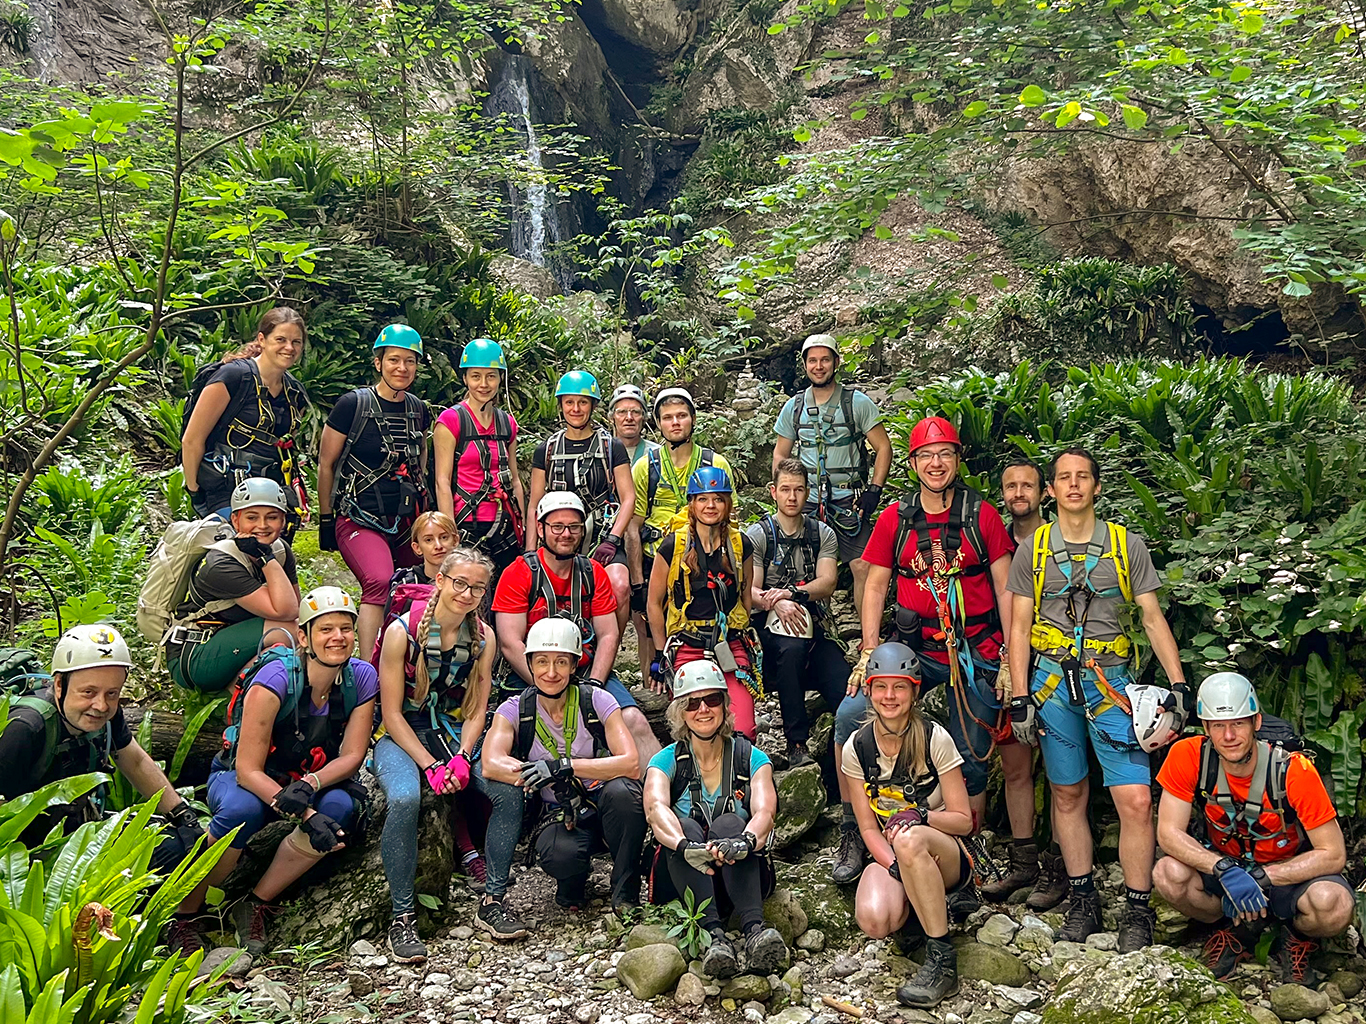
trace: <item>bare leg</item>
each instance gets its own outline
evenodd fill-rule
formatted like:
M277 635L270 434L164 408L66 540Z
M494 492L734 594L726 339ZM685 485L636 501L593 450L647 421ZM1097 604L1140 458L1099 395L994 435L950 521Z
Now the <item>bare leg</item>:
M1109 788L1120 819L1119 859L1123 870L1126 885L1136 890L1149 890L1152 886L1152 876L1155 853L1155 835L1150 787L1143 785L1122 785Z
M1319 881L1312 884L1299 899L1293 924L1300 934L1309 937L1330 937L1340 935L1352 921L1354 907L1352 894L1344 887L1334 882Z
M1027 745L1015 743L998 747L1001 754L1004 783L1004 792L1012 838L1026 841L1034 836L1034 796L1032 748Z
M360 604L357 628L359 650L358 657L368 660L373 650L383 618L383 605Z
M618 621L619 633L624 630L630 616L630 600L631 594L629 569L626 565L618 564L606 565L606 572L611 583L613 592L617 602L616 614Z
M1222 918L1221 899L1204 891L1199 872L1169 855L1158 861L1152 872L1153 885L1166 902L1185 916L1206 923L1214 923Z
M911 907L902 884L891 877L887 870L876 863L871 863L864 871L860 879L855 899L855 919L859 928L871 938L880 939L892 934L904 925L910 915Z
M942 937L948 934L947 890L960 880L960 851L957 843L952 837L929 826L918 826L901 830L893 839L892 845L897 858L906 894L927 936Z
M1053 804L1053 815L1055 833L1068 875L1074 877L1090 873L1093 868L1093 842L1088 815L1089 793L1089 781L1085 779L1078 783L1067 785L1052 784Z
M236 866L242 854L242 850L228 847L209 874L186 898L180 906L180 912L184 914L196 913L202 909L208 889L219 886L231 873ZM211 832L206 835L205 842L206 849L222 837L215 837Z

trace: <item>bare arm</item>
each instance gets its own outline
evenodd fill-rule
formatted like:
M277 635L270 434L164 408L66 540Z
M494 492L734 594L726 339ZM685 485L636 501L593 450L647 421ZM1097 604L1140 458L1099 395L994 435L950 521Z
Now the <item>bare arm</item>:
M154 794L161 793L157 811L165 813L184 803L162 770L138 742L134 740L121 750L114 752L113 756L118 769L145 799L150 799Z
M371 700L354 708L348 719L338 757L328 763L314 775L318 782L319 789L338 784L354 776L365 760L373 727L375 707L375 702ZM301 699L309 699L306 693Z
M255 591L236 600L238 605L255 616L265 619L279 621L289 621L297 619L299 612L299 596L297 588L290 580L278 559L265 560L263 567L265 583Z
M1341 873L1346 864L1345 842L1338 819L1335 818L1314 829L1305 831L1312 848L1304 850L1288 860L1265 865L1268 878L1275 885L1292 885L1302 883L1321 876Z
M776 435L775 439L773 456L771 468L771 475L776 479L778 463L791 456L795 444L794 440Z
M536 508L546 491L547 476L544 470L533 467L530 474L530 486L529 502L524 506L525 512L525 542L524 547L527 552L535 551L537 547L536 530L537 523L536 516Z
M812 601L823 601L832 596L837 586L838 568L838 562L836 558L818 558L816 576L802 587Z
M495 715L487 733L481 757L485 777L492 780L520 786L521 782L520 769L522 764L511 756L514 733L513 725L501 715Z
M878 818L867 799L855 798L852 803L856 821L859 827L860 834L871 857L881 866L888 869L895 863L896 857L884 835ZM858 779L851 779L851 783L859 787L860 794L863 786Z
M454 518L453 493L453 483L456 470L455 459L455 438L451 431L442 423L438 422L433 429L433 441L435 458L435 475L434 488L436 504L439 511Z
M521 479L515 449L509 445L508 454L509 469L513 491L514 502L518 509L522 509L534 517L534 505L527 502L523 484ZM530 535L534 537L534 529Z
M766 846L771 835L777 808L777 797L771 764L766 764L754 773L751 783L750 808L751 815L747 830L759 840L756 848L761 849Z
M1173 685L1185 683L1185 674L1180 662L1178 646L1158 602L1156 592L1143 593L1134 597L1143 614L1143 624L1153 650L1166 673L1169 682Z
M888 586L892 577L892 568L870 564L865 582L860 616L861 630L861 649L866 651L875 648L880 642L882 619Z
M591 622L596 638L596 645L591 667L591 678L604 683L611 675L620 640L620 633L616 613L593 616Z
M646 772L644 787L644 813L654 835L661 846L671 850L675 849L684 838L680 822L671 804L671 786L669 778L664 771L657 767L649 767Z
M244 697L236 761L237 783L267 804L272 804L282 788L264 770L264 764L270 750L274 723L281 706L279 698L265 686L251 686Z
M1012 696L1026 696L1029 691L1030 632L1034 613L1034 602L1032 596L1011 594L1011 624L1008 649L1012 692Z
M630 579L633 586L643 582L643 550L639 532L639 524L644 521L638 516L633 515L628 522L624 535Z
M968 835L972 830L972 815L964 778L960 767L942 773L939 778L941 793L945 805L943 809L929 812L926 818L927 824L949 835Z
M1214 865L1225 855L1207 848L1187 833L1193 809L1191 803L1180 799L1169 792L1163 791L1159 801L1157 823L1157 842L1161 849L1176 860L1196 870L1206 873L1213 873Z
M869 430L865 436L868 443L874 450L875 460L870 483L880 486L884 486L889 475L892 461L893 450L890 438L884 425L880 423Z
M581 779L607 781L620 777L630 779L638 778L640 769L638 752L633 739L624 723L624 717L619 709L610 714L603 724L611 756L603 757L573 758L571 762L575 775Z
M217 381L206 386L199 397L184 433L181 453L185 488L191 491L199 491L198 473L206 450L208 437L226 410L231 397L225 384Z
M630 462L614 467L613 474L614 484L619 503L619 509L614 524L618 536L623 536L634 513L636 505L636 495Z
M1013 602L1014 595L1007 588L1011 559L1010 555L1003 555L991 563L991 572L998 612L1001 621L1002 635L1006 642L1012 646ZM1013 675L1013 664L1011 670Z
M647 612L652 640L657 650L662 652L665 647L665 641L667 637L665 626L666 622L665 605L668 588L668 578L669 563L656 553L649 583Z
M339 460L346 441L346 435L329 426L325 426L320 441L317 468L319 512L324 515L332 513L332 493Z

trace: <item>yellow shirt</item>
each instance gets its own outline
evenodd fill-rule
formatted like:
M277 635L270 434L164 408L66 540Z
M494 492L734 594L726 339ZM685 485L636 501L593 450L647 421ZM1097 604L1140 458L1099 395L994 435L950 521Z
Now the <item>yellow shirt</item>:
M695 443L687 467L682 471L675 471L667 446L660 449L660 476L653 502L649 498L649 458L642 458L635 462L632 471L637 497L637 514L643 514L646 525L660 531L661 535L668 534L670 521L687 503L686 493L688 480L701 463L701 447ZM713 465L727 472L735 483L729 462L717 452L713 460ZM653 558L659 542L655 541L642 545L646 554Z

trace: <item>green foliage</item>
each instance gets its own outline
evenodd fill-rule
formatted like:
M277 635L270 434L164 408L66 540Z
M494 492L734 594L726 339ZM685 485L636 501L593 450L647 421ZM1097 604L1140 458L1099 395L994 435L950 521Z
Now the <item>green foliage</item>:
M788 173L778 164L778 157L792 148L792 103L782 103L769 110L755 110L741 107L716 110L709 113L698 150L687 166L679 207L695 218L706 217L750 188L775 184ZM762 6L758 1L752 7Z
M697 959L711 946L711 936L703 924L705 910L711 902L710 897L697 904L693 893L689 889L682 897L661 905L647 908L647 917L651 917L667 926L667 936L676 943L686 959Z

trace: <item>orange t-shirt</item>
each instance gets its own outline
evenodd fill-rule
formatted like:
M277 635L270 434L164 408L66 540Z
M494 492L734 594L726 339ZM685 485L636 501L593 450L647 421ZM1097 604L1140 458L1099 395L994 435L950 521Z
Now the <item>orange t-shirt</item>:
M1308 832L1334 819L1336 811L1319 775L1310 760L1301 753L1292 754L1286 777L1286 802L1294 811L1302 828ZM1198 782L1203 736L1182 739L1171 747L1157 779L1163 790L1184 801L1193 803ZM1256 841L1253 845L1254 862L1265 864L1289 859L1300 851L1301 839L1299 830L1291 828L1275 839ZM1227 837L1216 829L1216 825L1228 826L1226 812L1211 798L1206 804L1205 813L1209 823L1208 836L1211 847L1235 857L1244 856L1243 843L1236 832ZM1226 773L1232 797L1240 803L1248 797L1252 775L1242 778ZM1274 834L1282 829L1282 821L1275 812L1267 808L1259 817L1258 828L1263 834ZM1255 771L1263 771L1259 763Z

